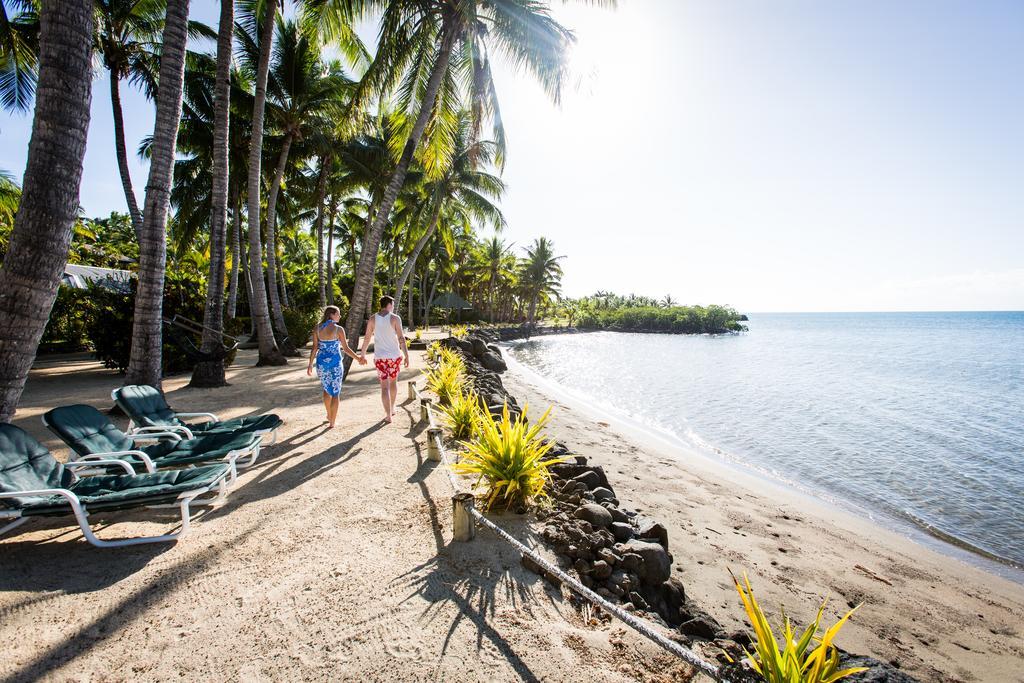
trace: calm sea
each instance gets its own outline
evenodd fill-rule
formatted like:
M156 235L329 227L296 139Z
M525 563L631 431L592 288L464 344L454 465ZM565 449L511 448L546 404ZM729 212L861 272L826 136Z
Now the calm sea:
M1024 312L962 313L752 314L747 333L721 336L644 335L607 332L543 337L513 345L513 357L549 379L608 408L670 433L699 450L743 464L828 498L904 521L957 545L1019 566L1024 565Z

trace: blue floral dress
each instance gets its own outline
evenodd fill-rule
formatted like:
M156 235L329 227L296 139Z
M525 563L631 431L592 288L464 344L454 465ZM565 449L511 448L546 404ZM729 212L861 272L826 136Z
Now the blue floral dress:
M318 350L316 360L317 374L321 382L324 392L335 398L340 394L344 374L341 355L340 339L326 340L319 339L319 330L318 332ZM320 331L324 329L332 322L329 321L320 327Z

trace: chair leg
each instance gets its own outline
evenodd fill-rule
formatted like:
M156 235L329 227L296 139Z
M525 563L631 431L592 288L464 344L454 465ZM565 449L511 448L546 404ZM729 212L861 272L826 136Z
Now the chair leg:
M107 541L98 538L93 531L87 519L87 514L77 502L71 502L73 511L85 538L88 542L97 547L120 547L160 542L168 542L175 541L185 536L190 531L190 505L196 498L209 490L209 486L193 493L183 495L178 504L181 514L181 526L178 531L165 535L137 537Z
M28 517L22 517L16 519L13 521L0 528L0 536L2 536L18 527L27 522L32 518Z

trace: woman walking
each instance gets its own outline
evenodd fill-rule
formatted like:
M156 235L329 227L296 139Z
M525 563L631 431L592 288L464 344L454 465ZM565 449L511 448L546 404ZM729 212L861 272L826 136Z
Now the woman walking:
M340 309L335 306L327 306L322 321L313 332L313 346L306 375L312 375L314 361L316 363L317 373L322 385L322 397L327 415L328 428L334 428L339 407L341 390L344 373L341 357L342 351L363 365L367 361L352 351L347 342L344 330L338 323L340 319Z

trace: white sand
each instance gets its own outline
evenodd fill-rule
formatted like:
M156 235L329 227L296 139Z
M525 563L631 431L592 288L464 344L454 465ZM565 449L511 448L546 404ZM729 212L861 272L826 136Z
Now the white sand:
M190 535L178 543L103 550L88 545L65 518L31 523L0 540L0 681L47 680L100 681L155 680L433 680L456 681L553 680L688 680L687 669L617 624L588 626L560 592L521 568L516 552L484 531L470 544L451 542L449 485L443 472L424 459L417 406L402 404L393 427L380 428L377 382L371 366L355 370L344 390L338 429L325 431L317 381L306 377L304 358L284 368L252 368L254 355L246 351L229 371L230 388L185 389L186 377L166 381L169 402L180 410L209 410L231 417L274 409L286 420L278 445L267 448L257 465L243 474L226 504L197 518ZM38 415L54 405L78 402L109 408L109 392L123 381L119 375L86 361L43 364L33 372L16 420L64 458L68 450L42 427ZM173 525L167 510L102 514L100 537L167 532ZM510 515L501 522L525 539L532 531Z

